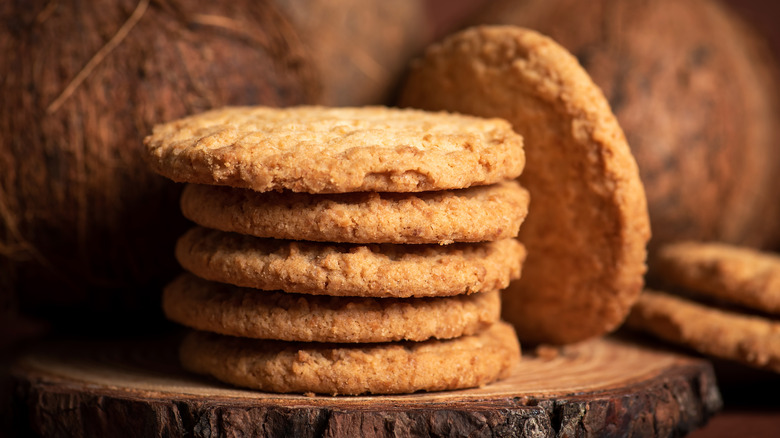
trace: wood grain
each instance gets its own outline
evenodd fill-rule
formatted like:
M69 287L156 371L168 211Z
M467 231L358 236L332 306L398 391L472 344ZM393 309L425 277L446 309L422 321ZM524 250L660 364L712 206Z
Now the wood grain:
M183 372L176 361L176 339L149 341L93 342L63 342L42 346L20 358L13 367L15 433L50 436L218 436L229 435L274 436L520 436L524 437L621 435L646 436L678 436L700 427L722 405L710 362L617 338L607 338L566 347L552 355L527 354L509 379L479 389L398 396L340 397L271 394L238 389Z

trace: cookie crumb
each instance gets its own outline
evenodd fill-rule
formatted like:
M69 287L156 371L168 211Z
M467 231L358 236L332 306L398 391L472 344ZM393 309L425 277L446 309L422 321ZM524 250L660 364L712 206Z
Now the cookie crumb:
M543 360L548 361L553 360L559 357L560 353L560 348L552 345L544 344L539 344L534 350L534 355L539 358Z

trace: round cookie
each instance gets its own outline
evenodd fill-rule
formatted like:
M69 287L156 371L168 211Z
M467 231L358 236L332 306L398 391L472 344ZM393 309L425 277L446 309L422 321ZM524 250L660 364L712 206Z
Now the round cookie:
M529 193L512 181L457 190L448 190L407 194L366 192L324 195L315 195L287 192L274 192L260 193L245 189L202 185L188 185L182 194L181 203L182 212L189 219L206 227L262 237L316 241L362 243L409 243L413 244L491 241L516 236L520 227L528 212Z
M707 296L768 313L780 314L780 256L751 249L716 243L681 242L667 245L659 249L653 266L656 274L668 284L685 288L696 294Z
M193 372L210 375L229 384L272 392L317 393L337 395L380 394L391 394L460 389L484 385L509 375L512 368L520 359L520 348L512 326L499 322L479 334L447 340L432 340L418 343L408 342L348 346L336 344L292 343L229 337L202 332L193 332L184 339L180 351L182 366Z
M628 327L650 333L667 341L687 346L703 354L736 361L754 367L780 372L780 321L711 307L681 297L655 291L645 290L632 310L626 322Z
M163 289L163 310L168 318L183 325L200 330L241 337L308 342L364 343L399 341L403 340L422 341L432 338L446 339L475 333L498 321L500 312L500 299L498 291L452 297L395 299L313 296L276 291L272 292L234 286L203 280L185 273Z
M181 265L201 278L252 288L318 295L404 298L408 297L447 296L504 289L512 279L519 278L526 250L516 239L506 239L494 242L447 245L359 245L266 239L196 227L183 234L176 246L176 256Z
M624 319L642 289L647 243L650 233L645 195L636 164L624 136L603 95L570 53L550 39L532 31L510 26L484 26L462 31L429 48L423 57L414 63L402 92L401 105L434 110L447 110L482 116L507 118L526 143L527 166L519 182L530 191L533 202L531 213L520 230L519 238L528 249L523 278L512 284L504 294L504 318L513 323L523 341L550 343L568 343L598 336L615 329Z
M333 193L360 191L411 192L459 188L492 183L519 176L524 165L522 138L514 132L506 121L443 113L434 113L385 107L335 108L302 106L287 108L251 107L230 107L209 111L157 126L145 140L147 160L155 171L175 181L232 186L264 191L287 189L298 192Z

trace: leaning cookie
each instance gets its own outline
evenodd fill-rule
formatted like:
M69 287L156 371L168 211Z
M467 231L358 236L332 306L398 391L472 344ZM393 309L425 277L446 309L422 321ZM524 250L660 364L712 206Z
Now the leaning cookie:
M510 280L520 278L526 248L514 239L506 239L494 242L446 245L371 245L343 244L266 239L196 227L183 234L176 244L176 256L181 265L201 278L252 288L319 295L405 298L403 297L448 296L505 289Z
M259 193L251 190L202 185L188 185L182 194L181 206L184 216L205 227L257 236L299 240L362 243L407 243L411 244L491 241L516 236L520 227L528 212L529 194L514 181L458 190L448 190L408 194L365 192L325 195L315 195L287 192Z
M337 344L291 343L230 337L195 331L187 336L181 345L180 356L183 366L193 372L210 375L221 381L237 386L282 393L317 393L338 395L377 394L391 394L460 389L480 386L508 376L512 368L520 360L520 348L512 326L499 322L479 334L447 340L433 340L417 343L411 342L371 344L348 346Z
M460 188L493 183L516 177L521 173L525 162L521 139L504 120L382 107L338 108L304 106L288 108L250 107L231 107L214 110L156 126L145 140L147 160L155 171L175 181L248 188L258 191L283 190L314 193L333 193L365 191L412 192Z
M677 296L659 292L646 290L642 294L626 322L628 327L652 334L667 341L686 346L706 355L733 360L754 367L780 372L780 321L765 317L743 314L728 310L719 309Z
M574 57L554 41L533 31L511 26L486 26L468 29L453 35L429 48L423 57L414 64L402 91L401 105L507 119L518 133L524 136L528 164L519 182L529 190L533 204L531 212L519 232L519 239L526 245L529 254L522 279L511 285L504 295L504 317L515 325L522 340L549 343L568 343L602 335L620 326L642 289L647 243L650 231L645 195L636 164L620 127L603 95Z
M351 343L386 342L406 340L423 341L431 338L446 339L473 334L488 327L499 319L500 299L498 291L450 297L395 299L315 296L237 287L200 279L192 275L185 274L176 279L163 290L163 310L168 318L183 325L200 330L241 337L291 341Z
M767 313L780 314L780 256L751 249L716 243L681 242L667 245L659 249L654 267L659 278L670 285L687 289L691 292Z

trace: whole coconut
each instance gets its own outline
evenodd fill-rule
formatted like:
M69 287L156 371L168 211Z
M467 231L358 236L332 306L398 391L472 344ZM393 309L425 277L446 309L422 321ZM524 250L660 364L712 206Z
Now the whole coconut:
M775 245L780 227L780 147L778 78L772 54L732 13L714 0L597 0L584 2L577 0L499 0L492 3L477 20L476 24L513 24L535 29L555 39L574 54L604 92L625 133L638 163L646 190L653 234L650 250L667 241L682 239L714 240L761 247Z
M45 317L69 327L95 329L97 320L134 332L149 328L148 317L158 317L160 286L180 270L173 258L174 241L187 226L179 213L178 198L181 187L150 172L141 157L142 141L154 124L220 106L258 104L278 106L308 103L334 103L332 88L341 87L346 76L359 93L338 93L339 104L362 104L382 96L413 51L424 43L416 37L421 11L414 1L395 2L392 10L379 1L336 1L314 0L286 1L120 0L76 1L5 1L0 4L0 202L0 284L2 313L22 312ZM362 21L359 26L336 26L332 22L303 20L300 11L309 7L326 18L340 11ZM355 59L370 65L382 74L367 74Z

